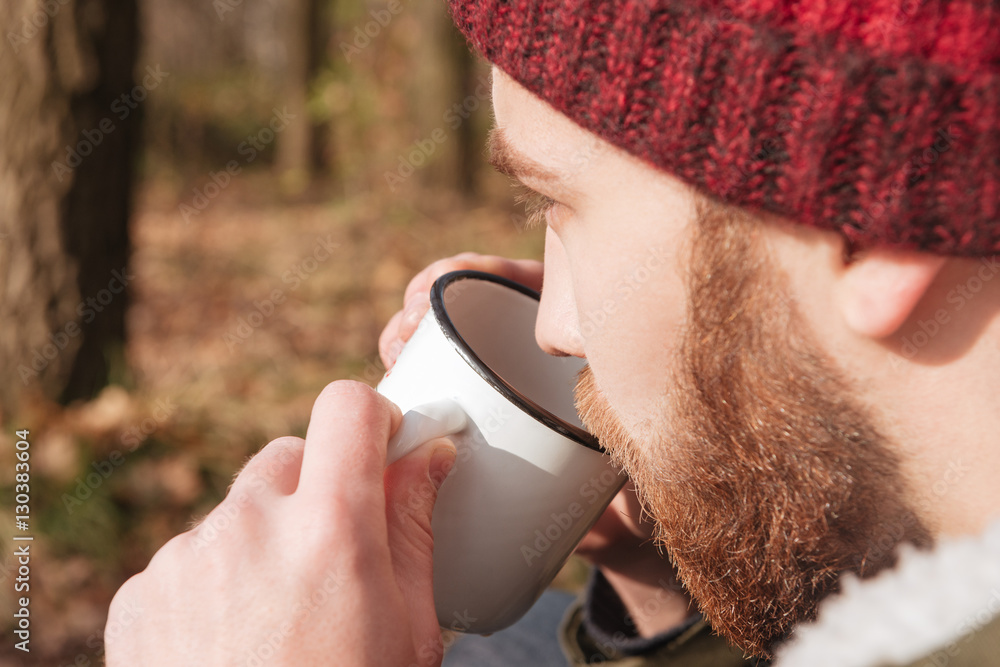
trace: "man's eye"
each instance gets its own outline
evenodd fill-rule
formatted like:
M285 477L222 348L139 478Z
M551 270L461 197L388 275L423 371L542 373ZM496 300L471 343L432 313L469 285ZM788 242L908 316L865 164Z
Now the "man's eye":
M526 220L524 224L526 230L546 225L546 214L557 202L551 198L536 191L520 183L515 183L515 201L524 206Z

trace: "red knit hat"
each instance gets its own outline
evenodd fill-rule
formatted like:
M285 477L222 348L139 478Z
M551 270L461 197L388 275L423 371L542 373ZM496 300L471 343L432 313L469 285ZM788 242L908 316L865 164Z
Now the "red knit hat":
M981 0L715 0L449 0L456 25L488 60L587 130L726 202L773 212L811 226L842 231L853 249L888 246L970 256L1000 252L1000 3Z

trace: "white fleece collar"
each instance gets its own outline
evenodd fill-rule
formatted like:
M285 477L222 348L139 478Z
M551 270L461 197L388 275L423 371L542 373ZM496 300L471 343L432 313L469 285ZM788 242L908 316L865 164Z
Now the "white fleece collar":
M885 664L906 664L950 647L960 646L965 636L985 625L1000 613L1000 520L980 536L942 541L931 551L919 552L911 547L903 547L896 567L864 582L851 574L843 578L840 594L823 602L816 622L796 628L789 642L778 651L777 667L866 667Z

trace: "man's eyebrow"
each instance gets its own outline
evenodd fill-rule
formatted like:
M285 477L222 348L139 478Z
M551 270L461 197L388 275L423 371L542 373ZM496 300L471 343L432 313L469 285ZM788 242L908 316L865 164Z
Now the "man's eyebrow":
M519 180L525 177L535 180L550 181L560 181L557 176L529 157L525 155L512 146L503 129L499 127L495 127L490 130L487 142L489 162L498 172L512 178Z

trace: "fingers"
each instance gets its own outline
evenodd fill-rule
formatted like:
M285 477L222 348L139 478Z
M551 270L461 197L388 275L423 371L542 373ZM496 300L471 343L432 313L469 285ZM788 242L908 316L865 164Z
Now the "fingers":
M314 404L307 433L301 470L296 495L315 496L319 504L332 502L359 519L368 518L378 522L369 529L379 533L377 525L384 521L384 497L382 486L387 441L401 420L401 413L394 404L367 385L351 381L338 381L327 386Z
M379 338L379 353L386 370L390 369L394 364L405 342L399 335L399 323L403 315L402 310L394 314L382 332Z
M403 556L402 561L413 562L414 557L431 551L431 514L438 490L448 476L455 459L455 445L447 438L438 438L422 445L388 467L385 472L386 511L390 535L396 534L403 536L401 542L389 543L395 554Z
M462 253L453 257L438 260L429 265L416 275L408 284L404 294L404 303L407 303L414 294L429 291L435 280L442 275L451 271L471 269L475 266L475 261L482 256L475 253Z
M425 314L430 308L430 297L429 292L416 292L406 303L399 321L398 336L400 340L404 343L410 339L418 327Z
M230 494L269 489L283 495L290 495L294 492L298 484L299 473L301 468L305 443L301 438L283 437L270 442L248 461L237 475L230 489Z
M533 260L512 260L502 257L470 253L461 254L434 262L419 273L410 281L405 292L403 309L391 318L379 338L379 354L387 370L393 366L403 346L413 335L430 306L429 292L435 280L446 273L459 270L477 270L502 276L540 292L542 285L543 263Z
M324 524L337 526L335 541L329 545L367 576L376 576L384 584L394 581L407 606L414 637L439 637L433 599L431 518L437 487L432 479L443 480L454 461L454 447L449 440L432 441L385 469L385 448L390 435L399 427L403 415L395 405L365 384L341 380L327 386L315 403L307 433L299 484L295 494L304 504L335 509L335 514L318 518ZM387 510L387 502L392 504L397 511Z
M543 263L533 260L513 260L497 256L474 253L461 254L434 262L414 277L409 284L404 295L404 304L416 293L429 291L434 281L446 273L459 270L476 270L499 275L537 290L541 290L543 273Z
M491 272L500 275L537 291L541 291L543 283L543 273L544 275L543 263L535 260L509 260L503 259L504 265L500 268Z
M405 344L413 335L430 306L429 292L417 292L406 301L404 308L392 317L380 336L379 343L380 354L387 369L392 366Z
M431 527L432 514L439 488L448 475L455 460L455 448L452 442L444 437L426 443L387 468L385 474L386 516L392 565L396 581L410 609L410 618L426 624L426 628L418 628L416 632L433 632L437 625L433 604L433 539Z

